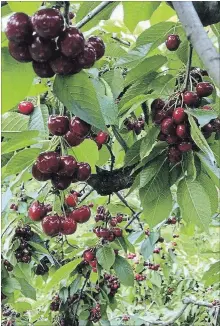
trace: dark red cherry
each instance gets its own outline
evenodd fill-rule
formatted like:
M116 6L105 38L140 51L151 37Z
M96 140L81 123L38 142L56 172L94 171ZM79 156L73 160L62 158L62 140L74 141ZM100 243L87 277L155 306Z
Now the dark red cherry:
M179 36L174 34L170 34L172 35L168 35L166 42L165 41L167 49L171 51L176 51L178 48L181 42Z
M34 221L38 221L42 219L46 214L47 213L45 209L45 206L41 203L38 201L34 201L36 202L33 202L29 208L28 213L29 217Z
M70 185L72 181L72 178L69 176L54 174L51 179L51 182L54 187L59 190L63 190L67 189Z
M32 113L34 109L34 106L32 102L27 101L23 101L19 103L18 107L18 111L23 114L28 115Z
M105 144L109 141L109 137L108 133L101 131L100 131L97 135L95 139L95 141L99 144Z
M77 135L78 138L84 138L89 134L91 129L91 125L90 125L86 122L77 117L75 117L71 119L69 129L70 127L70 131L76 135Z
M189 137L189 129L187 125L183 124L179 124L176 129L176 135L181 138L185 138Z
M8 47L10 55L16 60L19 62L31 62L32 60L28 47L28 45L24 43L18 43L11 41L9 41Z
M34 72L40 77L43 78L50 78L54 76L55 74L52 69L49 63L47 62L40 63L38 62L33 61L32 65L33 67Z
M214 131L219 132L220 130L220 119L219 118L215 118L217 119L214 119L213 124Z
M176 108L172 115L173 119L176 124L179 124L183 122L187 119L187 116L184 109L185 108L179 107L177 108Z
M186 152L191 150L192 148L192 143L190 142L183 142L178 145L178 149L182 152Z
M89 164L87 163L80 162L82 163L78 163L78 166L77 173L76 177L78 181L84 181L88 180L89 176L90 178L91 172L91 168Z
M110 225L114 227L116 226L118 222L117 219L118 218L112 218L110 221Z
M95 258L95 253L90 249L86 250L85 250L83 254L83 257L85 261L90 262L94 260Z
M60 157L58 153L54 152L50 151L52 152L45 152L40 154L37 159L37 167L40 172L45 173L55 173L59 170L60 164Z
M23 42L27 43L31 40L32 32L32 27L30 19L30 17L24 13L20 12L18 12L9 17L5 32L7 38L11 41L19 43Z
M122 229L120 228L113 228L112 230L113 234L117 237L121 237L122 235Z
M32 24L34 29L40 37L47 38L49 39L57 37L63 29L64 27L64 20L62 15L58 10L50 8L46 8L40 10L33 15L32 20Z
M71 60L63 55L56 55L55 58L51 59L50 61L50 65L52 69L55 74L64 75L69 75L74 73L75 69L75 65L73 60Z
M76 58L82 51L83 53L85 42L83 34L76 28L74 27L69 27L61 34L58 40L58 44L61 51L63 55L67 56L65 57Z
M203 133L204 133L206 137L204 138L209 138L209 137L214 130L214 128L213 124L209 123L205 125L201 128L201 129Z
M154 100L151 104L151 111L158 111L162 110L165 106L165 103L162 99L158 98Z
M89 264L92 268L96 268L97 266L97 260L95 259L91 261L90 260Z
M32 167L32 174L35 179L39 181L46 181L50 179L52 175L49 173L42 173L37 167L37 163L35 162Z
M173 119L171 118L166 118L162 121L161 126L161 132L166 135L173 134L175 133L176 127L174 124Z
M83 52L80 53L77 58L79 64L83 69L90 68L94 65L96 58L96 54L95 50L92 45L88 43L89 44L85 44L83 51Z
M100 236L101 237L105 239L108 239L110 235L110 233L111 233L109 229L105 228L100 228L99 232Z
M70 206L71 207L75 207L77 205L78 201L78 197L76 193L72 193L70 194L65 197L65 201L66 205Z
M56 45L54 41L52 40L47 40L37 35L35 35L33 41L29 47L29 51L31 56L34 61L39 62L45 62L49 60L52 56L53 55L56 48Z
M160 132L158 136L158 140L162 141L166 141L167 140L167 136Z
M199 97L205 97L211 95L214 89L213 85L211 83L207 82L201 82L199 83L198 83L196 87L196 91Z
M78 138L76 134L69 131L68 131L64 137L67 143L70 147L74 147L79 145L79 144L83 142L84 139L82 138Z
M77 163L74 157L69 155L65 155L67 156L61 156L60 158L61 162L60 163L60 167L58 173L60 175L68 176L72 176L76 170L77 168Z
M119 214L119 216L118 214L116 218L118 223L121 223L123 220L123 215Z
M194 107L198 107L200 104L200 100L196 92L188 91L186 91L183 95L183 100L186 105Z
M75 220L76 222L80 223L84 223L88 221L91 215L91 211L89 207L89 206L84 205L74 210L71 214L71 218Z
M104 55L105 51L105 45L101 38L100 38L96 36L90 36L88 40L88 43L92 45L95 50L96 54L96 60L98 60Z
M68 216L65 218L61 219L60 232L65 235L69 235L74 233L76 231L77 227L77 222L72 219L72 218Z
M60 231L61 221L60 222L60 217L57 215L53 215L51 216L47 216L43 218L42 222L42 226L44 233L48 235L49 236L53 236L57 235Z
M104 239L106 239L110 242L114 241L116 236L115 235L112 231L109 231L109 236L106 238Z
M154 123L159 125L160 123L161 125L162 119L163 121L166 117L166 113L164 110L162 111L157 112L153 118Z
M55 115L50 115L48 121L48 128L50 132L54 135L61 136L66 134L69 129L69 120L67 116Z
M170 144L174 144L178 143L179 140L177 136L175 135L168 135L166 138L167 143Z
M72 20L75 16L76 15L72 12L69 12L69 19Z
M176 163L180 162L182 158L182 154L181 154L180 150L173 146L174 147L170 147L168 153L168 158L171 163Z

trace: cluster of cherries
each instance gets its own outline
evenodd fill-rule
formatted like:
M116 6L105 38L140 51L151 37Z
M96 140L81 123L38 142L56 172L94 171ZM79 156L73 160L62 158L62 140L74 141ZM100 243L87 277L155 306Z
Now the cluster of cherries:
M14 210L15 211L19 210L18 209L18 205L17 205L14 203L13 203L10 205L10 209Z
M94 232L97 236L97 237L111 242L115 240L116 237L121 237L122 235L122 229L118 227L116 227L119 222L120 224L123 220L123 215L121 214L117 214L117 216L113 217L112 218L110 214L103 206L99 206L97 209L97 213L95 217L95 221L98 222L102 222L102 226L98 226L94 228ZM109 227L104 226L108 223Z
M134 131L136 135L139 135L144 128L145 122L144 118L142 117L144 116L140 116L138 119L132 118L127 118L124 123L124 124L126 127L128 131Z
M91 215L91 211L90 209L91 205L88 206L84 205L73 210L70 210L60 217L58 214L48 215L48 213L52 211L51 205L45 205L38 201L34 201L31 205L28 211L29 217L34 221L41 221L42 227L44 232L49 236L55 236L59 234L68 235L72 234L76 231L78 223L82 224L88 221ZM66 196L66 203L71 203L70 207L73 207L73 200L75 200L75 206L77 203L77 194L73 193Z
M148 267L148 269L156 271L158 271L160 267L160 264L155 264L147 262L144 262L144 266L147 267Z
M48 78L52 77L56 74L63 75L70 75L78 73L83 69L91 68L94 65L95 61L100 59L104 54L105 50L105 46L102 40L98 37L92 35L86 42L82 33L75 27L70 26L65 28L65 22L62 14L58 9L46 8L38 11L31 17L24 13L20 12L13 14L9 19L6 27L5 34L9 41L8 47L10 55L16 60L20 62L32 62L33 69L38 76L42 78Z
M136 281L144 281L146 278L146 276L142 274L138 273L140 274L136 274L134 278L135 278Z
M2 310L2 316L7 317L11 316L12 317L18 317L16 318L20 317L20 313L18 313L14 310L13 310L7 305L3 305Z
M89 320L95 323L99 321L101 318L101 308L99 303L97 303L95 307L91 308L90 313Z
M122 318L122 321L126 322L130 320L130 316L126 315L125 314Z
M96 252L95 248L90 248L86 250L85 250L83 254L83 256L84 262L90 265L92 269L92 271L96 273L97 271L97 265Z
M49 261L47 257L45 257L39 261L41 262L36 266L35 273L37 275L43 275L49 272L49 266L48 268L47 263L49 263Z
M8 260L4 259L3 262L4 265L7 271L9 272L13 271L13 266Z
M50 310L53 311L58 311L60 306L60 299L58 295L54 296L54 297L51 303L50 304Z
M110 290L110 291L109 295L113 297L117 292L120 287L120 283L117 277L113 275L105 273L104 275L104 279L107 286Z
M15 238L17 238L20 240L20 244L18 248L17 248L15 252L15 256L17 260L17 262L30 263L32 254L32 251L27 241L31 240L32 236L33 238L34 233L29 225L24 225L24 227L17 227L15 231Z

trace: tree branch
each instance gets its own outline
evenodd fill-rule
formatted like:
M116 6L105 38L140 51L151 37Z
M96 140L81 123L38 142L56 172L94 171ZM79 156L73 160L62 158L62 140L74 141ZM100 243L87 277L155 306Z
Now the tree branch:
M90 20L100 12L110 4L114 2L112 1L103 1L102 3L95 8L89 13L79 22L76 25L77 28L80 28L90 21Z
M181 2L175 1L171 3L176 11L185 31L186 35L202 61L210 76L216 84L220 88L220 56L217 52L206 32L204 29L202 24L193 5L191 1Z
M192 58L193 48L191 43L188 45L190 46L189 50L188 63L187 61L186 75L184 89L187 90L188 88L189 79L191 66L192 62Z

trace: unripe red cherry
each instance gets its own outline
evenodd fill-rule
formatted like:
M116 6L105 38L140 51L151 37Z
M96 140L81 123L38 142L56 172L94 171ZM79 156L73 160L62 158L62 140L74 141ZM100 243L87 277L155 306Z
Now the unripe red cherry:
M172 115L173 119L176 124L179 124L183 122L187 119L187 116L184 110L185 109L181 107L177 107L179 108L176 108Z
M23 101L19 103L18 107L18 111L23 114L28 115L32 113L34 109L34 106L32 102L27 101Z
M78 55L77 60L79 64L83 69L90 68L94 65L96 58L96 54L95 50L92 45L88 43L84 47L83 52L82 52Z
M200 100L196 92L188 91L186 91L183 95L183 100L186 105L194 107L198 107L200 104Z
M77 117L75 117L71 119L69 129L70 127L70 131L75 134L78 138L84 138L89 134L91 129L91 125L90 125L86 122Z
M173 146L169 148L168 154L168 158L171 163L176 163L180 162L182 158L181 151L174 146Z
M60 232L65 235L69 235L75 233L75 232L77 228L77 222L72 219L72 218L68 216L65 218L61 219Z
M32 28L31 24L30 17L24 13L20 12L18 12L9 17L5 32L7 38L11 41L19 43L23 42L28 43L31 39L32 32Z
M78 135L72 132L68 131L64 137L69 146L74 147L79 145L79 144L83 142L84 138L79 138L76 136Z
M74 157L70 155L60 156L60 166L58 171L58 175L69 176L73 176L73 175L77 169L77 163Z
M186 152L192 150L192 143L190 142L183 142L178 145L178 149L182 152Z
M46 181L50 179L52 175L53 174L47 173L42 173L37 167L37 163L35 162L32 167L32 175L36 180L41 181Z
M47 38L49 39L57 37L63 29L64 25L64 20L62 15L58 10L50 8L46 8L40 10L33 15L32 20L32 24L34 29L40 37Z
M36 201L34 202L33 202L29 208L28 213L29 217L34 221L38 221L42 219L46 214L47 212L44 205L39 202L40 201Z
M77 205L78 201L78 197L77 195L73 193L74 194L70 194L65 197L65 202L68 206L73 207L75 207Z
M9 41L8 46L9 52L12 57L19 62L23 62L23 63L27 62L31 62L32 60L32 58L29 51L28 46L27 44L23 43L18 43L11 41Z
M78 163L78 167L76 177L78 181L84 181L88 180L91 174L91 168L89 164L87 163L86 163L80 162L82 163Z
M42 227L44 232L49 236L53 236L57 235L60 231L60 217L57 215L53 215L51 216L47 216L43 218L42 223Z
M181 42L179 36L174 34L170 34L172 35L168 35L166 42L165 41L167 49L171 51L176 51L178 48Z
M92 45L95 50L96 56L96 60L98 60L104 55L105 51L105 45L101 38L100 38L96 36L90 36L88 40L88 43Z
M90 262L94 260L95 258L95 254L92 250L91 252L91 249L87 249L89 250L84 251L83 256L84 260L88 262Z
M113 234L117 237L121 237L122 235L122 229L118 228L113 228L112 230Z
M100 131L97 135L95 139L96 143L101 144L106 144L108 142L109 138L109 136L106 132Z
M78 223L84 223L88 221L91 215L91 211L89 207L85 205L82 206L74 210L70 215L70 217L76 221Z
M66 175L62 175L54 174L51 179L51 182L54 187L55 188L59 190L63 190L67 189L70 185L72 181L72 177Z
M58 153L50 151L51 152L45 152L40 154L37 159L37 167L40 172L45 173L55 173L59 170L60 164L60 157L58 154Z
M213 85L208 82L202 82L198 83L196 87L196 91L199 97L205 97L211 95L214 89Z
M175 133L176 126L175 126L172 118L166 118L162 121L161 126L161 132L166 135L173 134Z
M69 129L69 120L67 116L55 115L50 115L48 121L48 128L50 132L54 135L61 136L66 134Z
M183 124L179 124L176 129L176 133L178 137L183 138L187 138L189 135L189 130L187 125Z
M79 54L83 52L85 43L84 37L83 35L77 28L73 27L69 27L61 34L58 40L58 44L61 51L66 57L74 58L78 56Z

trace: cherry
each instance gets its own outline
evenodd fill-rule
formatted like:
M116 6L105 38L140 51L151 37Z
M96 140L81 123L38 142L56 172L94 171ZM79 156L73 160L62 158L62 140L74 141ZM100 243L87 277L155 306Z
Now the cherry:
M122 321L129 321L130 319L130 317L126 315L125 314L122 318Z
M214 119L213 123L213 127L216 132L219 132L220 130L220 118L215 118L217 119Z
M5 33L8 40L13 41L18 43L25 42L29 42L31 38L32 32L32 28L31 24L30 17L24 13L20 12L13 14L9 19L6 28Z
M168 135L166 139L167 143L170 144L174 144L178 143L179 140L177 136L173 135Z
M195 92L188 91L184 92L183 96L183 100L185 104L190 106L197 107L200 105L200 100L196 92Z
M110 235L110 230L106 228L100 228L99 234L101 235L99 236L105 239L108 239Z
M84 181L88 180L91 174L91 168L89 164L87 163L85 163L81 162L83 163L78 163L78 166L77 173L76 177L78 181Z
M158 98L154 100L151 104L151 111L153 112L162 110L165 106L165 103L162 99Z
M173 122L173 119L171 118L166 118L162 121L161 126L161 132L166 135L172 134L176 132L175 131L176 128Z
M76 15L72 12L69 12L69 19L72 20L75 16Z
M50 115L48 121L48 128L50 132L54 135L61 136L66 134L69 129L69 120L67 116L55 115Z
M80 53L77 58L78 62L83 69L87 68L91 68L94 64L96 59L96 54L95 50L92 45L88 43L89 44L85 44L83 51L83 52Z
M201 128L202 132L205 132L212 133L214 128L213 129L213 124L209 123L205 125Z
M34 72L40 77L43 78L50 78L54 76L54 73L49 63L47 62L40 63L38 62L33 61L32 65L33 67Z
M118 228L113 228L112 230L113 234L117 237L121 237L122 235L122 229Z
M42 223L42 227L44 232L49 236L53 236L57 235L60 231L60 217L57 215L53 215L51 216L47 216L43 218Z
M65 197L65 202L68 206L73 207L75 207L77 204L78 200L78 196L74 193L72 194L70 194Z
M96 56L96 60L98 60L104 55L105 51L105 47L104 43L101 38L100 38L96 36L90 36L88 40L88 43L92 45L95 50Z
M112 218L110 221L110 225L114 227L115 226L116 226L118 222L117 218Z
M168 153L168 158L171 163L176 163L180 162L182 158L181 151L174 146L172 147L170 147Z
M58 44L60 49L61 49L62 54L66 56L67 57L74 58L78 56L84 49L85 42L83 34L76 28L74 27L70 27L65 30L60 36L58 40Z
M65 217L67 218L61 220L60 232L65 235L69 235L74 233L76 231L77 227L77 222L73 220L70 216Z
M34 221L38 221L40 220L46 215L47 211L45 209L44 205L39 202L40 201L36 201L32 203L28 211L28 214L30 218Z
M93 251L90 249L86 250L85 250L83 254L83 257L85 261L90 262L94 260L95 259L95 255Z
M75 118L71 119L69 129L70 127L70 131L75 134L78 138L84 138L89 134L91 129L91 125L90 125L86 122L77 117L73 117Z
M40 37L47 38L49 39L57 37L63 29L64 27L64 20L61 14L58 10L50 8L44 8L46 9L42 9L35 13L33 17L32 18L32 24L34 29Z
M81 143L82 143L84 139L82 138L78 138L76 134L72 132L68 131L65 136L66 137L64 137L67 142L69 146L73 147L77 146Z
M52 69L55 74L66 75L72 74L80 71L81 68L78 67L76 63L63 55L55 55L55 57L54 58L50 60L50 65Z
M22 262L27 263L29 263L31 260L31 256L27 255L25 255L21 258Z
M118 214L116 218L118 223L121 223L123 220L123 215L119 214L119 216Z
M89 207L85 205L84 205L80 207L75 210L71 213L71 218L77 222L81 224L82 223L84 223L88 221L91 215L91 211Z
M178 147L179 151L184 152L190 151L192 148L192 143L190 142L183 142L179 144Z
M55 188L59 190L63 190L67 189L70 185L72 181L72 178L71 177L66 175L62 175L54 174L51 179L51 182L54 187Z
M114 241L116 236L115 235L114 233L110 231L110 233L108 237L107 238L108 241L110 242Z
M183 138L187 138L189 136L189 132L188 127L184 124L179 124L176 129L176 133L178 137Z
M176 51L178 48L181 42L179 36L174 34L170 34L172 35L168 35L167 39L165 43L168 50L172 51Z
M51 152L44 152L39 155L36 162L37 162L37 166L38 170L43 173L55 173L59 170L60 164L60 157L58 154L58 153L50 151Z
M37 163L35 162L32 167L32 174L35 179L39 181L46 181L50 179L52 175L49 173L42 173L37 167Z
M162 141L166 141L167 140L167 136L160 132L158 136L158 140Z
M100 131L97 135L95 139L95 141L99 144L106 144L109 140L109 136L106 132Z
M18 107L18 111L23 114L28 115L33 112L34 108L34 106L32 102L27 101L23 101L19 103Z
M77 163L74 157L69 155L65 155L67 156L61 156L60 159L61 159L60 166L58 173L58 175L70 176L74 176L73 175L77 168Z
M185 121L187 117L186 112L185 114L184 108L180 107L176 108L172 115L173 119L176 124L179 124Z
M211 95L214 89L213 85L208 82L201 82L197 84L196 89L197 95L200 97L205 97Z
M11 41L9 41L8 47L10 55L16 60L19 62L31 62L32 60L32 58L29 51L28 46L27 44L23 43L18 43Z
M91 261L89 261L89 265L93 268L96 268L97 266L97 260L95 259Z
M205 105L201 108L204 110L212 110L212 107L208 105Z
M36 34L32 43L29 47L29 51L31 56L34 61L39 62L43 62L47 61L51 58L54 53L56 46L55 42L52 40L47 40L37 35Z
M159 254L160 252L160 248L155 248L153 251L153 253Z
M101 236L100 232L100 228L98 227L93 230L93 231L97 236L98 237L100 238Z

